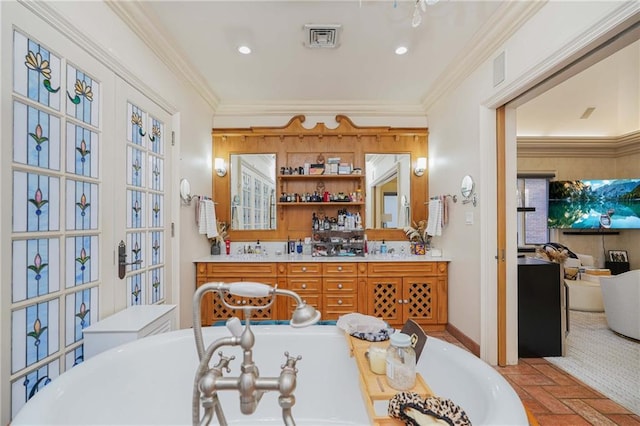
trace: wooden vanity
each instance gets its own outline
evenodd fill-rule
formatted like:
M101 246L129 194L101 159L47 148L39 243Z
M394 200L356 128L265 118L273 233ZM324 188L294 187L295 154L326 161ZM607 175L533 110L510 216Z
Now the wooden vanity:
M447 323L448 261L444 259L433 260L426 256L409 256L393 258L384 256L366 257L350 260L319 258L308 256L275 256L257 261L245 260L225 261L225 255L196 260L196 287L211 282L255 281L295 291L307 302L321 311L323 320L334 320L346 313L357 312L382 318L393 326L402 326L408 319L412 319L428 330L443 330ZM241 311L235 312L224 305L216 294L210 293L203 298L201 317L203 325L210 325L220 320L225 320L234 315L242 317ZM254 312L252 319L288 320L295 305L292 298L278 297L275 303L265 309ZM266 298L250 299L228 295L226 301L233 305L254 304L267 304Z

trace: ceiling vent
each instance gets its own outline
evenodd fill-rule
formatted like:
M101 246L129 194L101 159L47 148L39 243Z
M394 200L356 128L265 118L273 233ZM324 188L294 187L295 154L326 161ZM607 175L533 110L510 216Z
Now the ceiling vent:
M324 25L314 24L307 24L304 26L305 34L305 45L309 48L337 48L339 45L339 37L341 30L341 25L337 24Z

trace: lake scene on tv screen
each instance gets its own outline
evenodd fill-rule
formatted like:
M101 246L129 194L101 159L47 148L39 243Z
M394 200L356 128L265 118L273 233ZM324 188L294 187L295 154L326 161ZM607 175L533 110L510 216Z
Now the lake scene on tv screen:
M640 179L593 179L595 180L549 181L548 228L589 229L640 229Z

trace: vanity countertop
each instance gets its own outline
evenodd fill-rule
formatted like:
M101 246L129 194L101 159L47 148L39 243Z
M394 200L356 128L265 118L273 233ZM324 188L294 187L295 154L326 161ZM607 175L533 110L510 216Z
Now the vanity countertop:
M364 256L334 256L330 257L324 256L298 255L300 254L291 255L285 254L279 255L271 254L267 255L245 254L236 254L232 255L210 255L195 259L193 263L211 263L234 262L242 263L249 262L449 262L452 260L447 257L433 257L428 255L379 254Z

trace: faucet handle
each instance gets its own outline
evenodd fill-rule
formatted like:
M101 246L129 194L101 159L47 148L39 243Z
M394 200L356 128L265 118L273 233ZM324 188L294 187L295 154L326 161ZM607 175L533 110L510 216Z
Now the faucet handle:
M281 369L284 369L289 368L297 372L297 369L295 368L297 361L301 360L302 356L298 355L297 357L290 356L288 351L285 351L284 354L287 359L286 360L285 364L281 365Z
M218 352L218 354L220 358L219 362L213 367L220 370L225 369L228 373L231 371L228 365L230 361L235 359L235 356L231 355L233 356L228 357L224 356L222 351Z

